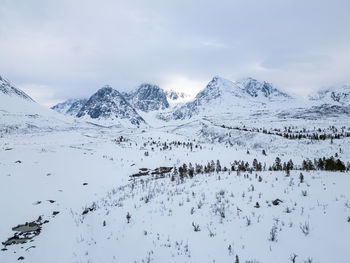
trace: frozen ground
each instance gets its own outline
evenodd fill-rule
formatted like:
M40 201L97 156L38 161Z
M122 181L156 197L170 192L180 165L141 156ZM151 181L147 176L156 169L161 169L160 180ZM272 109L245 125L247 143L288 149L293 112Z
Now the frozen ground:
M297 254L296 262L348 262L349 254L347 241L350 234L350 198L349 194L350 176L345 172L303 171L305 182L299 183L299 171L292 171L290 177L286 177L284 172L240 172L225 172L195 175L193 179L187 178L182 182L177 175L172 182L169 174L164 178L157 179L147 176L131 181L129 176L144 168L154 169L161 166L178 167L184 163L193 163L205 164L212 160L220 160L222 167L228 166L236 159L251 162L256 158L269 167L278 155L284 161L292 159L296 165L306 158L328 157L336 154L346 163L350 158L349 137L332 141L290 140L278 136L246 131L228 131L205 120L198 120L146 128L134 129L106 128L85 124L80 128L75 125L62 129L4 133L0 139L0 208L2 212L0 233L2 243L14 235L13 227L36 220L40 216L49 222L42 225L40 234L27 243L6 246L0 253L0 262L14 262L23 257L25 262L234 262L237 254L240 262L291 262L290 255ZM270 241L272 228L276 233L276 241ZM271 203L277 198L284 201L276 206ZM310 231L306 234L301 230L308 226ZM200 231L193 231L198 224ZM262 154L262 149L266 150L267 156ZM127 212L131 217L127 224Z

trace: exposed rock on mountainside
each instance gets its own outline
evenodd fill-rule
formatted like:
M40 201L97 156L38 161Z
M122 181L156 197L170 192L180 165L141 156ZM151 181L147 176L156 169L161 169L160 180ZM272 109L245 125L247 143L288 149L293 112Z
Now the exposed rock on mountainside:
M77 116L78 117L88 116L94 119L108 119L112 120L117 119L128 119L131 123L135 125L139 125L145 122L143 119L118 91L113 89L107 85L99 90L91 96L78 113Z
M172 90L169 90L165 91L165 93L167 97L168 100L175 101L182 99L188 98L189 96L190 95L183 93L185 92L179 92Z
M60 113L75 116L80 110L87 101L87 99L69 99L61 103L59 103L52 107L50 108Z
M34 101L31 97L26 94L26 93L19 89L14 87L9 81L1 76L0 77L0 92L6 95L12 96L16 96L29 101Z
M134 108L146 112L158 110L163 110L169 107L169 104L165 93L159 86L150 84L141 84L137 90L130 93L125 94L125 97Z

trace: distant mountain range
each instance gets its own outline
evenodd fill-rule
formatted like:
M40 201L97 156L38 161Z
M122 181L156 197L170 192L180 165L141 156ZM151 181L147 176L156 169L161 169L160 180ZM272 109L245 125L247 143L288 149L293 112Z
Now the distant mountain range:
M136 89L128 93L122 93L114 89L108 85L100 89L88 99L71 99L53 106L52 109L60 113L71 115L80 118L86 116L88 116L93 119L128 119L132 124L139 125L146 122L144 120L137 112L138 111L146 112L163 110L169 108L169 105L166 93L156 85L146 83L142 84Z
M146 123L144 117L146 113L154 112L157 119L166 121L190 119L195 117L202 118L209 116L213 117L228 116L232 118L273 115L279 118L315 118L325 116L350 115L350 86L335 87L321 90L306 100L298 99L275 87L270 83L250 78L243 79L233 82L216 75L193 99L187 102L182 101L189 96L175 91L165 91L156 85L146 83L141 85L131 92L120 92L107 85L101 88L88 99L69 99L50 108L60 113L86 119L115 121L122 120L138 126ZM7 80L0 76L0 94L23 99L29 102L34 102L32 98L22 91L16 88ZM176 104L177 100L183 103Z
M115 119L125 119L129 120L132 124L136 125L140 125L141 123L145 123L144 119L140 116L127 100L124 97L121 93L107 85L99 90L90 97L87 101L81 108L77 114L76 117L80 118L86 116L88 116L93 119L109 119L113 121Z

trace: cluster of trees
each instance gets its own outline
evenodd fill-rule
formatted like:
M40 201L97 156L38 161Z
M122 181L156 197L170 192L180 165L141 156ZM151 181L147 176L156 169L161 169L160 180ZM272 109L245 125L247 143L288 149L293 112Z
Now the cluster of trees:
M301 166L296 167L291 159L287 162L282 162L280 158L276 157L275 161L272 166L267 169L270 171L286 171L288 175L290 170L314 170L337 171L343 171L350 170L350 163L347 167L340 159L335 159L333 156L328 158L322 157L324 158L315 159L312 161L309 159L303 160ZM174 167L173 172L172 178L173 180L178 174L182 180L185 177L192 177L197 174L207 174L217 172L226 171L230 170L226 167L222 167L220 162L218 159L215 163L213 159L205 165L197 164L192 165L192 163L187 164L185 163L178 168ZM254 159L251 165L249 162L239 160L235 160L231 165L230 171L245 172L262 171L266 171L266 163L263 164L256 159Z
M315 159L312 161L308 159L307 160L303 160L302 165L302 170L316 170L335 171L341 171L350 170L349 164L347 168L344 163L339 159L336 159L332 156L328 158L322 157L324 158Z
M121 136L117 138L112 141L118 144L124 142L128 142L129 140L129 139L122 136Z
M336 159L332 156L328 158L325 157L317 159L314 159L314 162L309 159L303 160L301 165L300 170L315 170L336 171L341 171L350 170L350 166L346 167L346 165L340 159ZM285 161L282 165L281 159L277 156L274 163L270 168L269 166L269 170L274 171L289 171L295 169L296 169L292 160L290 160L286 163Z
M328 127L327 129L315 128L312 130L301 129L296 129L296 127L285 127L283 131L280 129L272 129L268 130L263 128L248 128L244 126L242 127L232 127L224 125L221 125L222 128L237 130L243 131L256 132L267 134L280 136L289 139L310 139L315 140L338 139L348 137L350 137L350 127L347 128L343 127L339 130L333 126Z
M288 171L293 170L294 166L294 164L292 160L291 159L287 162L283 162L283 165L281 159L278 157L276 157L274 164L271 166L269 168L270 171Z
M202 149L202 146L193 142L189 141L190 142L183 142L177 141L165 142L150 140L152 141L146 142L142 145L145 147L148 145L151 146L151 150L153 151L155 146L161 149L162 150L171 150L174 148L181 148L179 147L190 149L191 151L194 149Z
M191 179L194 175L199 174L206 174L210 173L224 171L225 171L229 170L225 167L222 168L219 160L216 161L216 163L212 160L212 161L207 163L207 165L202 165L195 163L193 166L192 163L187 164L185 163L177 169L176 166L173 171L174 175L180 174L179 175L181 179L182 179L188 175Z

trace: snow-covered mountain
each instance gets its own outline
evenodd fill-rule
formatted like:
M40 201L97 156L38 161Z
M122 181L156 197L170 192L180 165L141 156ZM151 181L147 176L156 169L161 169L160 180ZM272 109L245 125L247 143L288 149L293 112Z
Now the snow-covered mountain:
M180 92L172 90L166 90L165 93L167 97L168 101L169 101L169 100L174 102L184 100L190 97L190 95L183 92Z
M107 85L99 90L89 98L89 99L80 110L76 116L79 118L82 117L87 116L93 119L107 120L111 121L125 119L129 121L135 125L139 125L146 122L144 120L129 103L124 97L121 93Z
M24 92L23 91L19 89L14 87L8 80L4 78L0 75L0 93L11 96L14 96L19 98L24 99L28 101L32 101L33 102L34 100Z
M37 103L23 91L15 87L7 80L0 76L0 137L5 134L22 133L29 133L54 130L63 130L72 128L72 123L63 116Z
M151 84L145 83L139 86L136 90L129 93L124 94L125 97L130 104L136 109L146 112L158 110L163 110L169 107L169 104L165 93L159 86Z
M173 112L172 117L174 119L184 119L189 118L200 113L207 114L217 114L225 112L231 112L233 116L238 112L242 113L241 111L247 112L248 116L254 110L260 111L268 105L281 105L280 101L287 102L294 101L292 97L274 87L269 82L260 82L254 79L250 78L243 79L235 82L216 76L215 76L201 92L199 92L193 101L187 103Z
M66 112L66 114L74 116L76 116L78 113L88 100L89 99L77 99L76 101L72 103L70 107Z
M61 103L56 104L55 106L51 107L51 109L57 111L58 113L72 115L72 116L76 116L77 114L83 106L87 101L87 99L69 99Z
M343 85L339 87L334 87L323 89L319 91L314 95L312 95L308 98L312 101L327 104L332 104L346 106L350 106L350 85Z
M261 82L260 82L255 79L251 78L247 78L236 82L234 83L238 86L248 94L252 97L257 98L266 98L269 100L281 100L293 98L291 96L284 92L275 88L272 84L265 81Z

